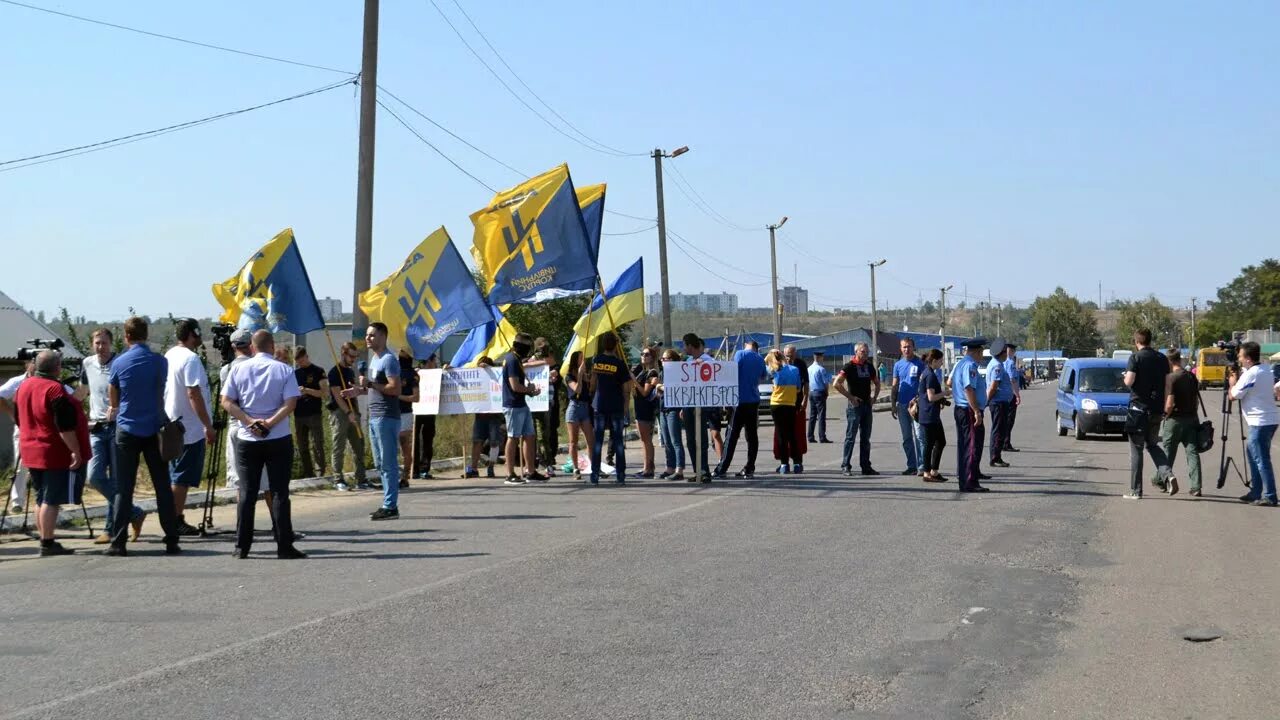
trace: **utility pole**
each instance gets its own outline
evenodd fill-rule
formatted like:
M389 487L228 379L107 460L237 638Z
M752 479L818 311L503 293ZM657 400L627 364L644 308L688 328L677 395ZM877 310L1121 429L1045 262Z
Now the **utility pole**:
M672 333L666 235L662 163L663 158L675 158L689 150L688 146L683 146L666 155L660 148L656 148L651 154L655 162L655 173L658 235L661 290L661 304L664 347L672 347Z
M776 245L776 230L784 226L789 217L784 216L779 223L766 226L770 234L771 270L772 294L772 306L774 314L774 348L782 348L782 309L779 302Z
M359 137L356 224L352 318L352 338L363 338L368 320L359 303L359 297L371 286L371 263L374 187L375 128L376 121L379 0L365 0L364 9L362 61L360 79Z
M1191 299L1191 314L1190 318L1191 332L1191 337L1188 345L1194 354L1196 339L1196 324L1197 298L1193 297Z
M878 369L879 365L878 354L878 328L876 298L876 292L875 269L887 263L885 258L878 261L868 261L870 272L871 308L871 349L872 367Z
M945 353L945 347L946 343L945 338L946 316L946 295L948 291L952 289L955 285L949 285L940 289L940 296L939 313L940 317L939 332L939 340L940 344L939 348Z

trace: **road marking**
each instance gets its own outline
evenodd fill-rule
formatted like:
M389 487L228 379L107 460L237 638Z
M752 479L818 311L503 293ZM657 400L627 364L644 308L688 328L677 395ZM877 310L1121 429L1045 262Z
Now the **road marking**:
M258 636L236 642L162 666L96 686L59 698L0 715L2 720L46 714L54 708L137 682L161 677L178 670L339 618L361 614L400 600L423 594L433 589L545 555L551 555L566 549L593 542L604 536L644 524L676 515L745 493L758 485L767 485L770 479L760 479L729 492L704 498L692 503L641 518L601 531L590 536L570 541L474 569L461 572L412 588L408 588L364 604L298 623Z

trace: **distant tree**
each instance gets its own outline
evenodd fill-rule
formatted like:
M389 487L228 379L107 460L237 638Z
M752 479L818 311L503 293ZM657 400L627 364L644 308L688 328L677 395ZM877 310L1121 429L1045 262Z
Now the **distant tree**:
M1196 346L1204 346L1216 340L1230 339L1232 331L1267 328L1280 324L1280 261L1273 259L1265 259L1258 265L1244 267L1238 276L1225 286L1218 289L1216 300L1209 301L1209 309L1197 322Z
M1078 299L1070 295L1059 286L1052 294L1046 297L1037 297L1031 306L1028 333L1038 346L1060 348L1067 356L1076 357L1093 356L1101 344L1094 312L1084 307Z
M1116 329L1116 345L1120 347L1129 347L1134 331L1146 327L1152 332L1154 345L1180 345L1182 340L1179 334L1180 327L1173 310L1152 295L1142 300L1115 300L1110 303L1110 308L1117 312Z
M76 350L82 355L87 357L91 353L91 349L89 345L79 333L75 324L72 320L66 307L60 307L59 312L59 318L54 325L55 330L65 337Z

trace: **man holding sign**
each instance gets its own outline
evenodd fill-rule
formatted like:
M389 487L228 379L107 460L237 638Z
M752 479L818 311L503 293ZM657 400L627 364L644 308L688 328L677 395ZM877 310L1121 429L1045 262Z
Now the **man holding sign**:
M616 484L625 485L625 473L623 420L627 398L631 397L633 381L625 360L620 356L617 336L611 333L601 336L599 340L601 352L593 358L590 365L588 382L592 393L594 414L590 483L594 485L598 484L602 457L604 430L609 429L611 448L616 461Z

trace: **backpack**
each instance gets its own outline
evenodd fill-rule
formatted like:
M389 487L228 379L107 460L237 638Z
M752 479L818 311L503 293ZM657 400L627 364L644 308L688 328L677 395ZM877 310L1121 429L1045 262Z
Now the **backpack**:
M1201 422L1197 430L1197 436L1196 445L1198 453L1207 453L1214 447L1214 426L1212 421L1206 419ZM1202 411L1206 417L1208 415L1197 383L1197 395Z

